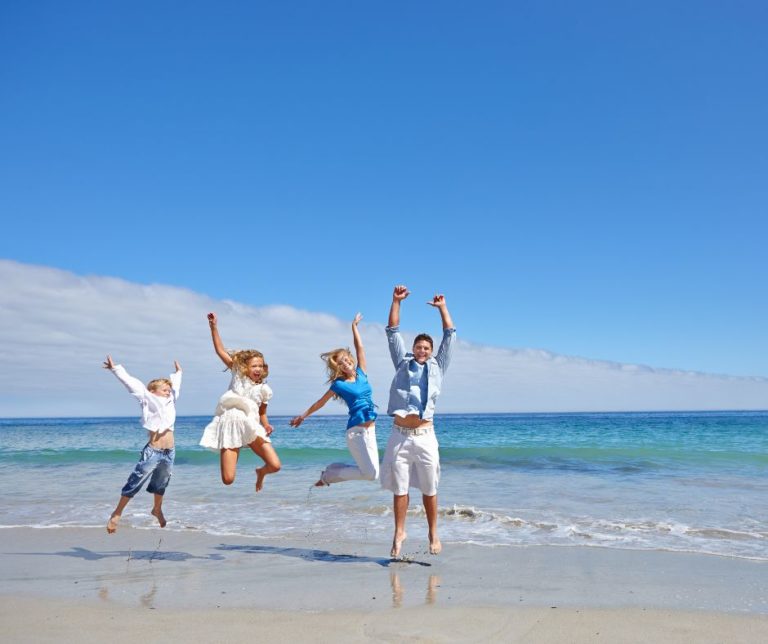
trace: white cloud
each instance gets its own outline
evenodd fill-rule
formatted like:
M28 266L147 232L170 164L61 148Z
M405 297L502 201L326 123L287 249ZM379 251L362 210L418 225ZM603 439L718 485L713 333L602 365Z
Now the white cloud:
M116 380L99 366L108 352L144 381L169 373L174 359L180 360L186 373L178 411L183 415L208 415L230 380L213 352L205 315L211 310L218 312L223 339L229 348L259 348L271 366L270 382L275 392L271 414L293 414L302 411L326 390L320 352L351 343L349 321L285 306L250 307L236 302L216 300L189 290L161 285L141 285L110 277L80 276L61 270L0 260L0 302L4 322L0 326L0 416L59 416L133 415L138 409ZM575 411L758 409L768 408L768 380L661 369L564 356L534 349L500 349L459 340L438 408L442 412ZM376 401L385 410L392 372L382 323L364 322L362 328ZM439 321L436 315L434 334L439 339ZM343 413L343 407L329 407L332 412Z

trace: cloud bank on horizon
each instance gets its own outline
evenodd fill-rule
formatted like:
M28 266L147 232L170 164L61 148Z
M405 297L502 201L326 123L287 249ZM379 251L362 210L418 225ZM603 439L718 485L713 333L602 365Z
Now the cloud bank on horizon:
M184 381L178 407L180 415L209 415L230 380L212 349L205 315L212 310L219 315L221 335L228 348L257 348L265 354L271 370L269 381L276 394L269 408L272 415L298 414L327 390L320 352L351 344L350 322L325 314L283 306L252 307L172 286L136 284L112 277L82 276L58 269L0 259L0 298L4 320L0 330L0 417L119 416L138 414L135 402L101 364L108 352L144 382L171 372L174 359L183 364ZM452 413L762 409L768 408L768 378L729 376L625 364L560 355L537 349L502 349L461 339L461 318L454 313L459 338L439 406L439 412ZM386 308L369 313L361 325L376 402L384 412L393 369L389 359L384 329ZM409 342L407 307L403 312L403 330ZM432 334L439 342L440 328L437 314ZM343 415L345 408L330 405L326 410Z

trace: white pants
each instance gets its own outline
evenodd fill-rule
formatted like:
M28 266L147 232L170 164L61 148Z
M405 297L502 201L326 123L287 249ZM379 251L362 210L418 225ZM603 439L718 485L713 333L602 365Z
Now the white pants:
M352 427L347 430L347 446L357 465L341 463L333 463L326 467L321 476L322 481L329 484L352 480L376 480L379 475L379 459L375 431L375 422L368 427L358 426Z
M394 425L386 447L381 468L381 486L399 496L408 494L409 487L417 488L426 496L436 496L440 475L440 464L438 442L433 428L423 430L402 432Z

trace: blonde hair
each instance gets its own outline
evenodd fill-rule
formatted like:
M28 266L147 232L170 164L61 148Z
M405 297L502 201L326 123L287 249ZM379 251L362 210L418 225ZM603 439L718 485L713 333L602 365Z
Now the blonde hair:
M343 373L339 364L339 356L347 354L356 366L356 361L349 348L338 348L320 355L321 359L325 361L328 375L328 382L330 383L337 379L342 377Z
M248 377L248 363L254 358L259 358L265 363L260 382L263 382L269 373L268 365L265 360L264 356L260 351L247 349L249 350L241 350L232 352L229 354L233 362L232 369L237 369L239 374L244 377Z
M157 389L162 385L167 385L172 388L172 383L170 379L166 378L160 378L158 379L154 379L149 382L146 387L148 391L153 392Z

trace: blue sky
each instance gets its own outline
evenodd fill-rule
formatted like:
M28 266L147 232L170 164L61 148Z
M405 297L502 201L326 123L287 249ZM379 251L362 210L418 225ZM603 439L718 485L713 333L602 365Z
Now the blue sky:
M760 2L500 2L470 3L261 2L4 3L0 11L0 206L4 221L0 257L86 275L115 276L131 282L165 284L253 306L282 304L347 319L360 309L371 322L385 322L392 285L406 282L414 294L402 314L409 329L437 331L437 315L422 303L436 291L445 293L463 339L496 347L546 349L564 355L724 374L768 376L765 242L768 237L768 43L768 5Z

